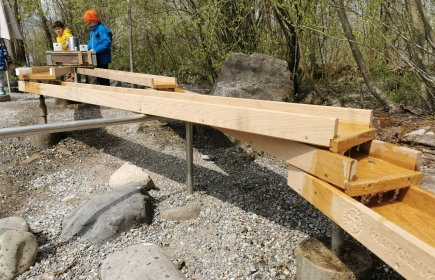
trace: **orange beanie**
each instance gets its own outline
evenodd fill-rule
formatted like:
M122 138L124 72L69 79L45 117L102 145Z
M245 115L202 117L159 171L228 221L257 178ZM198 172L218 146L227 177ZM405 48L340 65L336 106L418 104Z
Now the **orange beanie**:
M84 15L84 21L90 23L99 23L100 21L97 13L93 10L87 10Z

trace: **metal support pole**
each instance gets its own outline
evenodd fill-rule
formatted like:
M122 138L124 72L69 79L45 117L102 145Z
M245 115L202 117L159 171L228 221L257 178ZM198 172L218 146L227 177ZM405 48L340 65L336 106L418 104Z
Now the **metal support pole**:
M114 118L104 118L83 120L66 122L57 123L41 124L26 126L6 128L0 128L0 139L8 138L13 137L18 137L52 133L70 131L88 129L101 127L139 122L151 121L160 119L158 117L152 116L148 116L142 114L138 115Z
M47 107L45 103L45 97L42 95L40 95L39 98L39 119L38 123L41 124L47 124Z
M80 82L78 80L79 74L77 72L77 68L75 67L73 67L74 78L74 82L76 83Z
M6 73L8 88L9 94L11 94L10 80L9 77L9 67L6 71ZM6 65L8 65L7 63L6 61Z
M189 122L186 122L186 152L187 172L187 193L189 194L193 194L193 124Z
M332 222L332 230L331 245L331 249L334 254L338 257L341 257L343 253L344 247L344 230L334 222Z

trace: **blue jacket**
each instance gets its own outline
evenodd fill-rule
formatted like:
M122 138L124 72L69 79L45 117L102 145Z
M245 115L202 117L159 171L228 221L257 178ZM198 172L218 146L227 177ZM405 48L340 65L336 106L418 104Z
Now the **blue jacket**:
M92 49L96 52L97 64L106 64L111 63L111 53L112 35L112 31L103 24L99 23L91 28L90 39L88 43L88 50Z
M5 71L8 69L8 65L12 64L13 62L10 55L9 54L7 50L6 46L5 46L1 44L0 47L0 71Z

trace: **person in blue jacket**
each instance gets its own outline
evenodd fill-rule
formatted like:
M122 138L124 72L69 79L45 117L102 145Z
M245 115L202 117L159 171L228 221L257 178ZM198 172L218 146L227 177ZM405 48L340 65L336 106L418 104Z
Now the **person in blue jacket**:
M111 53L112 35L112 31L108 28L102 23L100 21L98 14L93 10L87 10L84 15L84 20L88 25L91 28L90 37L88 44L88 51L95 51L96 55L97 63L97 68L101 68L108 69L109 63L111 63ZM109 79L101 78L97 78L97 84L103 85L110 86L110 82Z

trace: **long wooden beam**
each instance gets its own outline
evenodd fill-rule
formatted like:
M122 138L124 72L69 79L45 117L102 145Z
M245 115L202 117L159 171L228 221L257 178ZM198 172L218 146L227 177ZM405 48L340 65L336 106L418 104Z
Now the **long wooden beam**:
M80 74L94 76L114 80L130 83L146 86L152 88L175 88L177 84L176 78L155 75L136 73L121 71L112 70L96 68L92 69L81 68L77 68L77 73Z
M239 106L243 103L243 106L257 109L278 111L306 115L330 118L337 118L341 121L346 122L342 127L348 129L362 128L367 129L370 127L373 112L369 110L324 106L300 104L296 103L279 102L260 100L236 98L203 95L192 92L186 91L182 94L167 92L145 90L128 88L112 87L108 88L103 86L78 83L66 83L60 83L65 86L86 89L104 90L114 92L125 93L163 97L180 100L187 100L213 104L213 103L231 106ZM84 71L81 67L79 71ZM367 138L365 141L371 140ZM146 75L144 74L136 74L139 75Z
M151 115L175 119L212 126L237 130L307 143L328 147L330 139L334 138L337 132L338 120L334 118L327 118L276 111L257 109L241 106L230 106L226 105L174 99L161 97L101 90L84 90L80 88L20 81L18 86L21 91L99 105Z
M403 276L408 279L432 279L435 275L435 234L420 234L418 238L413 232L425 230L418 227L404 229L380 214L374 211L343 193L329 184L310 175L293 166L289 165L288 180L288 185L332 220ZM431 222L429 228L433 229L433 215L428 222L428 215L421 215L418 220L427 223ZM408 221L412 222L416 217L404 213L403 217ZM393 217L396 212L388 211ZM433 199L428 202L423 203L435 203ZM426 240L420 240L421 235ZM423 197L428 200L428 195ZM411 214L419 214L415 212Z

